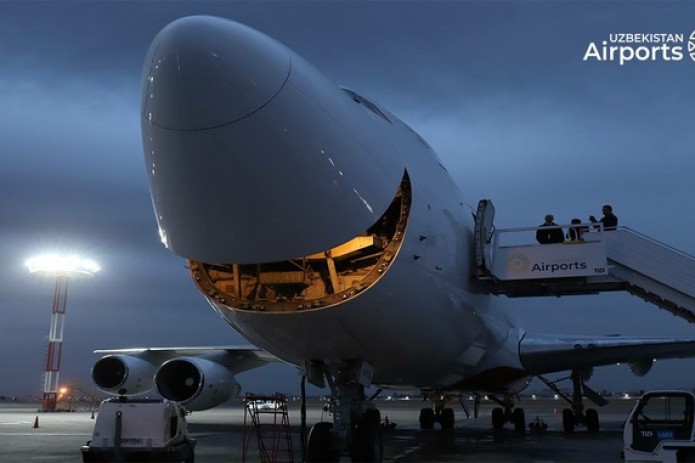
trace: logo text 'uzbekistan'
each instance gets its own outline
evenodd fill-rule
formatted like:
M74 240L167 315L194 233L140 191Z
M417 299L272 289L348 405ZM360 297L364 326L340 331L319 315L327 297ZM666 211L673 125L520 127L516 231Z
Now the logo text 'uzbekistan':
M616 62L621 66L631 62L679 62L683 60L686 52L686 45L688 54L695 62L695 30L689 37L687 44L683 33L613 33L609 34L608 40L604 40L599 43L595 42L590 42L583 56L583 61Z

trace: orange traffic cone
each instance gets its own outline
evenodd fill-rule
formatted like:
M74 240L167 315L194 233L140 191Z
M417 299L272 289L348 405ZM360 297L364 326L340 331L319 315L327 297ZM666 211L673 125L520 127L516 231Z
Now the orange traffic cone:
M39 428L39 419L37 415L34 422L33 428Z

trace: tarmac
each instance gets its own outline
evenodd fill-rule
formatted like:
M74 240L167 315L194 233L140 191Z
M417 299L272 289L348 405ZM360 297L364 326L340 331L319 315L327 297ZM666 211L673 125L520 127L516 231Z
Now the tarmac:
M562 433L561 414L565 404L562 400L526 398L519 404L525 408L528 425L537 418L549 426L546 432L516 435L509 424L502 433L494 433L491 428L490 413L495 404L483 401L478 419L467 419L461 407L454 404L457 419L454 431L419 430L418 413L423 404L420 400L377 401L381 416L396 424L395 428L384 430L384 462L517 462L521 463L580 462L621 462L622 426L636 399L614 399L600 410L601 433L589 434L581 427L573 434ZM82 461L80 447L90 440L95 421L87 406L78 411L45 413L37 411L38 403L0 402L0 463L37 462L70 463ZM195 461L199 463L239 462L261 462L256 438L248 415L246 427L243 402L235 401L227 405L203 412L194 412L188 416L189 432L197 441ZM291 427L293 453L279 452L276 461L302 461L299 439L299 401L289 403L289 420ZM310 425L326 417L320 402L312 400L307 409L307 421ZM245 456L243 450L245 430L251 435ZM264 414L260 422L265 423L273 416ZM270 437L265 433L264 444L270 447ZM350 461L345 457L340 462Z

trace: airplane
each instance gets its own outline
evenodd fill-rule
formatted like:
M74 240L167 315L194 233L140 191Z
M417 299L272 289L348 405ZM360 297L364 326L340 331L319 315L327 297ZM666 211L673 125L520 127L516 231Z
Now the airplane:
M334 461L347 452L354 461L382 461L383 449L379 428L380 414L366 395L368 387L419 389L434 405L421 409L421 428L454 427L454 410L446 406L447 399L465 393L489 393L501 405L492 412L493 428L500 429L509 421L521 433L526 426L523 408L514 405L514 398L536 375L571 370L575 394L562 416L567 429L581 423L596 432L600 423L596 409L583 410L582 395L601 401L586 384L592 367L628 361L637 375L646 374L654 359L695 356L695 339L561 336L527 333L505 308L504 299L494 297L474 280L474 215L446 168L428 143L397 116L353 90L337 86L299 55L259 31L228 19L196 15L171 22L154 38L145 60L141 103L142 141L152 200L162 242L169 250L185 258L192 280L214 310L253 345L107 350L92 368L93 381L101 390L128 396L154 389L162 396L182 402L190 410L211 409L240 391L234 375L276 360L296 365L309 383L330 389L334 405L333 422L313 425L308 437L305 461Z

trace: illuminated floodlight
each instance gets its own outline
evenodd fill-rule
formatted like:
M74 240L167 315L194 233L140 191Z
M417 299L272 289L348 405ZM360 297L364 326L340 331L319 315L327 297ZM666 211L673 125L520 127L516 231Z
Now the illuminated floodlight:
M59 389L58 385L60 372L64 321L66 310L67 299L68 281L77 277L86 278L91 277L101 269L94 261L82 258L73 254L41 254L28 260L24 263L31 273L53 276L56 281L51 314L51 319L46 356L46 364L44 378L44 387L42 411L55 411L58 397L63 398L68 391L65 387Z
M24 263L31 273L41 273L74 277L77 276L90 277L101 269L93 260L85 259L73 254L43 254L29 259Z

